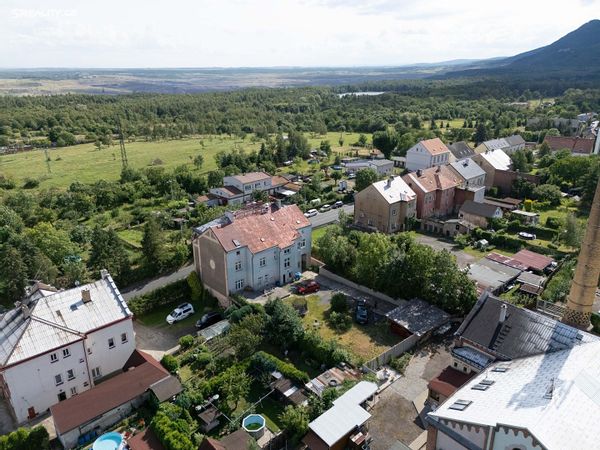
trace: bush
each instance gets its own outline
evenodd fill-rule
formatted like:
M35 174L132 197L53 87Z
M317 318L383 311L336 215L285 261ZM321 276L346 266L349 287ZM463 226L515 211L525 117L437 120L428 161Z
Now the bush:
M559 229L562 225L560 218L554 217L548 217L546 220L545 226L548 228L553 229Z
M398 372L404 376L405 370L412 357L412 353L407 352L389 362L391 367Z
M340 332L346 332L351 328L352 324L352 318L350 314L346 313L341 313L334 311L329 314L328 323L335 331Z
M37 426L32 429L20 428L8 434L0 436L0 450L45 450L49 449L49 436L47 430L42 426Z
M166 369L171 373L176 373L179 367L179 364L177 360L174 356L167 354L165 354L161 360L161 363L165 369Z
M25 189L33 189L38 187L40 183L39 180L32 178L26 178L24 182L23 187Z
M184 335L186 336L182 336L179 340L179 344L182 350L184 350L189 348L193 346L195 340L193 336L191 335Z
M174 306L183 302L189 301L191 295L189 286L185 280L180 280L153 291L147 294L140 296L134 298L128 302L129 309L136 315L141 315L146 314L161 306L172 304Z
M249 359L252 367L265 367L265 364L271 363L275 366L276 370L280 372L285 377L302 384L307 383L310 379L307 373L296 368L293 364L285 362L274 356L263 351L259 351Z
M191 299L194 302L200 303L204 298L204 288L201 282L199 277L196 272L193 272L188 275L187 279L187 283L190 289L190 293Z
M333 295L331 299L331 304L330 311L338 313L345 313L349 310L348 304L347 297L344 293L338 292Z
M208 352L204 352L200 353L195 356L195 360L196 364L202 368L206 367L206 366L212 362L214 358L212 354Z
M191 419L184 409L176 405L168 404L161 406L159 410L154 417L150 426L166 450L194 450L198 447L191 441L189 437L191 429L190 424Z

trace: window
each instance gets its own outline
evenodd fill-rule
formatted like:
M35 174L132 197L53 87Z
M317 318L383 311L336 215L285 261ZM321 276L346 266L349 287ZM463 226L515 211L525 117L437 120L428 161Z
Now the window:
M235 270L237 271L241 271L242 269L242 265L241 261L236 261L235 264Z
M63 383L62 376L61 374L57 374L56 376L55 374L55 383L57 386L62 384Z
M259 266L261 267L265 267L266 265L266 257L261 257L259 260Z
M74 371L73 369L69 369L67 372L67 378L69 381L75 379Z
M286 268L290 267L290 258L285 258L284 261L284 267Z
M302 239L298 244L298 248L301 249L305 248L306 246L306 239Z
M370 226L372 226L372 220L370 219L368 219L367 224Z
M52 353L51 355L50 353L50 357L51 363L57 362L58 360L57 354L56 353Z
M240 255L240 251L238 251L240 250L236 251L236 255Z
M235 282L235 286L236 290L241 290L244 286L244 280L238 280Z
M397 213L397 210L395 209L392 210L392 214L394 217Z
M288 248L284 250L284 254L289 254L290 253L290 249Z
M95 379L100 377L101 376L101 372L100 367L97 367L92 369L92 377Z
M71 354L70 355L70 350L67 348L62 350L63 358L66 358L70 356Z
M66 400L66 393L64 392L60 392L58 395L58 401L60 402Z
M127 333L122 333L121 336L121 343L127 343L128 340Z
M113 348L115 347L114 338L109 338L108 341L108 346L109 348Z
M89 355L93 354L92 353L92 350L89 346L87 349L88 356Z
M472 402L473 401L463 400L459 400L456 400L453 404L449 406L449 410L450 409L461 411L465 410Z
M75 387L71 387L70 390L71 396L77 395L78 391L77 393L77 387L73 386Z

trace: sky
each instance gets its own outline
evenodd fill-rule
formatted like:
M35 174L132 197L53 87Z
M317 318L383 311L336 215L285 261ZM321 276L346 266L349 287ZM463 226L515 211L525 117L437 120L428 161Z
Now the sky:
M281 66L394 66L415 63L508 56L548 44L592 19L600 17L600 0L295 0L19 0L1 0L0 5L0 68L67 67L112 68L165 67L258 67Z

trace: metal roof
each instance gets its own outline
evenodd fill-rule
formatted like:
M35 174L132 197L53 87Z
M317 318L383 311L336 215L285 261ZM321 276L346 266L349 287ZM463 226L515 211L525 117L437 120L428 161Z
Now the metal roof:
M389 204L391 204L402 201L407 202L416 199L416 194L401 177L398 176L372 183L374 187Z
M198 336L203 337L207 341L219 336L227 331L230 327L230 322L227 320L222 320L213 325L210 326L202 330L198 331Z
M329 446L333 445L356 427L361 425L367 421L372 415L359 405L367 399L377 391L377 385L371 382L361 381L355 386L335 401L333 406L309 424L309 428L316 434Z
M53 292L49 295L31 300L28 306L15 308L0 317L0 365L11 365L53 349L84 339L86 333L125 318L131 317L132 315L110 275L105 274L104 278L92 283L63 291ZM83 301L84 291L89 291L90 301Z
M449 164L460 176L466 180L470 180L481 176L485 176L485 171L470 158L467 158L460 161L456 161Z
M511 164L512 162L510 158L505 152L500 149L492 150L480 154L485 160L497 170L510 170Z
M418 336L421 336L426 333L433 330L447 322L450 318L450 315L433 305L431 305L423 300L415 298L404 304L388 312L385 316L390 320L401 326L408 331Z

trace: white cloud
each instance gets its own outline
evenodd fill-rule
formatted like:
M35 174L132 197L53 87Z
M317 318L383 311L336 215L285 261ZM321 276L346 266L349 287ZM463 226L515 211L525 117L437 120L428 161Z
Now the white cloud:
M69 0L53 0L51 9L44 0L4 0L0 12L3 22L0 32L0 67L167 67L254 66L306 65L311 66L368 65L392 65L449 60L459 58L481 58L514 54L549 43L594 17L599 0L582 0L566 8L563 0L508 0L489 2L466 0L443 2L428 0L185 0L104 0L100 2Z

